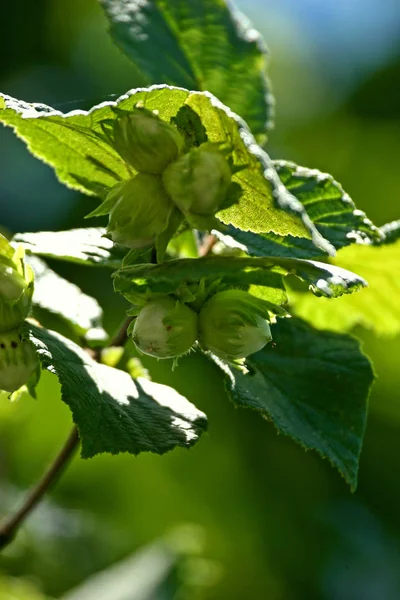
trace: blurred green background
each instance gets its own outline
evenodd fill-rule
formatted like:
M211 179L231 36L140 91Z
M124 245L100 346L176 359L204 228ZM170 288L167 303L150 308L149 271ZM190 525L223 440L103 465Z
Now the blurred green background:
M209 415L209 431L190 452L179 449L165 456L102 456L86 461L76 458L63 479L0 558L0 600L40 600L63 597L68 600L245 600L396 600L400 599L400 398L399 339L379 338L361 329L353 332L363 340L365 352L372 358L378 377L374 387L357 492L353 495L329 464L275 433L274 428L253 413L234 409L227 400L216 368L195 356L186 357L172 373L170 361L144 361L154 380L173 385ZM271 155L334 174L354 200L378 225L400 217L399 203L400 175L400 4L395 0L242 0L238 4L264 34L272 53L271 76L277 101L276 127L267 146ZM0 91L28 101L43 102L65 111L88 107L143 83L139 74L112 44L106 33L106 22L96 0L22 0L3 4L0 25ZM41 473L66 436L72 423L67 407L60 402L58 382L46 373L40 383L38 402L28 397L13 405L0 396L0 511L6 513ZM10 130L0 129L0 225L10 232L65 229L83 225L82 218L94 202L60 185L50 169L33 158ZM109 274L55 263L51 266L99 299L104 309L106 328L111 332L123 318L124 300L113 296ZM83 583L101 571L101 579Z

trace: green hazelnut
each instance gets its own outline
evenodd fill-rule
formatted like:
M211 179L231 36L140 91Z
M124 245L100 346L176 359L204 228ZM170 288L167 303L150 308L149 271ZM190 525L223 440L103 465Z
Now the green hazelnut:
M231 171L227 162L222 153L217 150L212 144L206 143L192 150L167 167L163 174L164 186L170 196L183 213L189 212L198 215L214 215L222 205L231 182Z
M223 359L230 361L244 358L262 349L272 338L269 324L267 320L268 312L261 300L242 290L227 290L216 294L206 301L200 312L199 319L199 339L203 347Z
M31 267L24 262L24 251L21 245L15 249L11 246L6 238L0 234L0 332L9 331L19 326L27 316L31 307L33 291L33 282L34 276Z
M27 284L23 276L19 274L17 270L12 266L0 263L0 296L10 302L14 302L18 301L25 291L27 286Z
M161 119L153 113L145 109L137 108L131 113L117 118L114 124L114 140L115 148L126 162L139 172L155 174L161 174L169 163L177 159L184 145L184 140L175 127Z
M20 336L18 328L4 333L0 333L0 390L12 393L27 383L29 379L38 366L38 359L34 345L29 341L23 341Z
M160 177L155 175L140 173L131 179L116 186L110 192L108 197L113 196L113 206L110 212L107 231L114 242L125 245L131 248L139 248L151 245L157 236L167 228L173 205L165 191Z
M140 312L133 327L132 338L137 348L143 353L158 358L173 358L178 357L190 350L197 338L198 328L198 315L188 307L169 297L165 296L150 301Z

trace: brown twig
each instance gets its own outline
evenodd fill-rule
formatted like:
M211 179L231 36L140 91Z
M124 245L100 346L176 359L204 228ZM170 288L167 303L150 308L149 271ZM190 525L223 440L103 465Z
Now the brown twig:
M132 320L132 317L127 317L112 338L108 342L105 347L106 348L118 346L122 346L126 343L127 339L127 331L130 324ZM103 347L96 348L85 348L86 352L95 360L98 362L101 360L101 354Z
M120 328L116 333L111 339L107 345L107 347L122 346L126 343L127 339L127 331L130 324L132 320L132 316L125 319Z
M5 518L0 525L0 550L8 545L14 538L18 530L25 520L47 492L51 489L60 477L72 458L79 445L79 434L75 424L65 444L53 462L37 484L31 489L20 508L14 513ZM127 330L132 319L127 317L120 328L107 344L108 347L124 345L127 339ZM96 360L99 360L99 354L95 353Z
M202 257L207 256L211 251L214 246L217 242L218 240L216 236L212 234L208 234L199 248L199 256Z
M71 459L79 444L79 434L75 425L64 446L54 461L50 466L41 479L32 489L25 499L21 507L13 514L8 517L1 523L0 530L0 549L3 548L12 541L19 528L26 518L40 501L44 495L57 481Z

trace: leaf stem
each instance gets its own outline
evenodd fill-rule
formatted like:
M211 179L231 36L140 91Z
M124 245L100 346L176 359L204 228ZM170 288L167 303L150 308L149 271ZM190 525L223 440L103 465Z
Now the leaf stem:
M72 458L79 445L79 434L76 426L74 425L70 434L62 449L51 464L38 483L31 489L20 508L14 513L5 518L0 524L0 550L7 546L14 538L20 527L43 497L54 485L60 477ZM107 347L124 345L127 340L127 330L132 319L130 317L125 319L122 325L111 339L107 345ZM94 359L99 359L99 354L95 353Z

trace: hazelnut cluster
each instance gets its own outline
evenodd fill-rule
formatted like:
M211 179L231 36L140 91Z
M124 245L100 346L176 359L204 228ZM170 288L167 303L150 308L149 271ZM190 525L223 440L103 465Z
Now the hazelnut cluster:
M0 390L12 393L17 390L27 382L38 366L38 361L33 344L29 341L22 340L19 331L22 323L28 315L32 301L34 276L31 267L24 262L24 252L22 247L13 249L6 238L0 234Z
M155 243L157 238L167 230L173 211L178 209L183 217L190 218L214 216L223 203L231 182L231 171L225 158L215 145L207 142L186 152L184 150L184 139L174 125L161 120L156 114L143 108L135 108L131 113L120 116L115 120L113 127L113 142L115 148L127 164L137 172L133 177L118 184L111 189L104 203L109 213L108 234L113 241L131 248L140 248L150 246Z
M202 347L228 362L244 358L260 350L272 339L268 318L268 312L263 301L242 290L233 289L215 293L205 302L198 313L188 306L168 296L154 298L143 307L135 321L132 334L133 341L140 352L159 358L176 358L188 352L197 340Z

